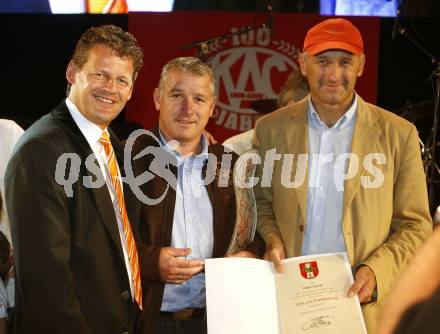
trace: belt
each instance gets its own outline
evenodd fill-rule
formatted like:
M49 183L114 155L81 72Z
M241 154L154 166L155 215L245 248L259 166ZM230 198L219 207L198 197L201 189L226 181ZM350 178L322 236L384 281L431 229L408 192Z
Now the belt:
M202 319L204 318L206 313L206 309L204 308L188 308L175 312L167 312L161 311L160 314L161 316L172 319L173 320L185 320Z

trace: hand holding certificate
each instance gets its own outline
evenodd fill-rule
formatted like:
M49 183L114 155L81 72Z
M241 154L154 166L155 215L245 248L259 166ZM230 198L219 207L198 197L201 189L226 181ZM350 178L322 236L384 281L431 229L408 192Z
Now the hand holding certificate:
M347 291L353 282L351 269L345 252L293 258L282 260L285 268L284 273L276 273L271 262L252 259L210 259L205 262L208 323L209 334L218 333L288 334L301 333L366 333L358 297L347 298Z

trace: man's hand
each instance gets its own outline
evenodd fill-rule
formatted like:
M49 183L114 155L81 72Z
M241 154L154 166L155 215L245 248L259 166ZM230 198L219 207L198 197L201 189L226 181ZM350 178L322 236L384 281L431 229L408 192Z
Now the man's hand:
M253 252L247 251L240 251L234 254L229 255L226 257L232 257L249 258L258 258Z
M196 260L190 260L179 258L180 257L184 257L192 253L190 248L182 249L184 248L177 248L165 247L160 250L159 263L160 277L165 283L180 284L184 282L189 279L203 270L204 266L204 261Z
M370 302L375 288L376 288L376 280L374 272L366 265L361 265L356 272L354 284L352 285L348 291L348 297L353 297L357 294L359 298L360 303L366 303Z
M285 259L285 251L283 243L279 240L275 241L273 241L268 243L263 259L266 260L270 261L274 264L276 271L280 273L284 272L284 266L281 262L281 260Z

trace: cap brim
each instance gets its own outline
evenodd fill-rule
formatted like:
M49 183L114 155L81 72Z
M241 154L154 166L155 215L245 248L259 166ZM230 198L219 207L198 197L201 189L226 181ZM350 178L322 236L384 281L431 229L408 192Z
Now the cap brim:
M327 42L320 43L313 45L309 46L308 48L304 50L308 55L315 55L323 52L329 50L342 50L357 55L362 53L364 51L359 47L349 43L338 41L329 41Z

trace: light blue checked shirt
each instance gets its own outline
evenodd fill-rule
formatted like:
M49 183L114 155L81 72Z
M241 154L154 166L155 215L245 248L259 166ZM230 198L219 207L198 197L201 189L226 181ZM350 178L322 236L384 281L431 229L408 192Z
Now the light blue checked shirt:
M357 100L356 95L352 105L346 113L330 128L321 121L309 97L308 120L308 172L307 213L307 220L301 255L308 255L346 251L342 228L343 192L343 176L345 172L347 159L336 159L341 154L350 152L354 126L356 118Z
M203 181L202 170L204 164L208 157L208 151L206 139L202 135L202 154L183 157L170 146L161 135L162 147L177 158L178 177L171 243L171 247L180 248L191 248L192 252L186 259L204 259L212 257L213 245L214 241L212 204ZM165 284L165 287L161 311L174 312L187 308L202 308L206 306L205 291L205 273L201 273L181 284Z

